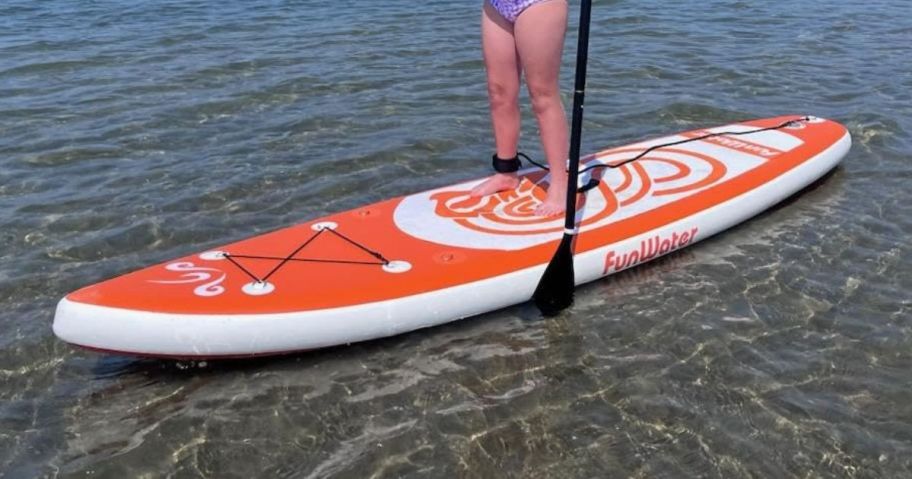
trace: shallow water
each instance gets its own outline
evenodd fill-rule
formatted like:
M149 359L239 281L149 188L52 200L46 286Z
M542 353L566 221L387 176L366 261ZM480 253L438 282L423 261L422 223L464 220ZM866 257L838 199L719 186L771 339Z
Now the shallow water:
M55 301L79 287L144 265L358 205L486 174L491 145L478 37L478 2L230 1L95 2L6 0L0 7L0 438L0 477L26 477L908 477L912 472L912 298L911 211L912 147L912 4L904 0L779 2L595 2L583 150L590 151L643 138L747 118L802 112L836 119L850 128L855 144L840 168L806 192L762 216L672 256L580 289L573 309L554 319L542 319L530 304L395 338L276 359L212 363L177 363L104 356L73 349L55 339L50 329ZM523 148L541 158L534 122L526 108ZM569 34L562 78L565 93L571 91L575 34Z

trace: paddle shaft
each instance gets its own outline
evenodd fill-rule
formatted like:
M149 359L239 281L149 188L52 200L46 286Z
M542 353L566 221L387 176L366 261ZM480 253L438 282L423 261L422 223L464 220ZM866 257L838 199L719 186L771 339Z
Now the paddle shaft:
M574 92L569 157L568 186L567 190L565 220L565 228L568 234L576 234L576 203L578 175L580 155L585 88L587 67L589 36L589 29L591 13L591 0L582 0L581 4L579 24Z
M572 304L575 285L575 277L573 263L573 251L576 234L576 203L583 110L591 4L591 0L582 0L580 15L571 134L565 220L565 232L555 253L545 270L533 294L533 299L541 312L547 316L555 315Z

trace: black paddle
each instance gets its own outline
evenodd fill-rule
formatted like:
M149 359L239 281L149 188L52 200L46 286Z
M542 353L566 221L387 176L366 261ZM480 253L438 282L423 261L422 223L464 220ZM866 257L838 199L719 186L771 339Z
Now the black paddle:
M573 106L569 157L568 188L566 200L565 231L559 246L544 273L533 295L535 303L541 312L547 316L555 315L572 304L575 285L573 262L574 241L578 232L576 228L576 201L584 98L587 64L588 41L591 7L591 0L582 0L580 13Z

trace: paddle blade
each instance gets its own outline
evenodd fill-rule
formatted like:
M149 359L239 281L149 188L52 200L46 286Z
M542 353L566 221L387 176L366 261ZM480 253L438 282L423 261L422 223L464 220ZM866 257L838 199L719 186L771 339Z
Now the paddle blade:
M572 304L575 284L573 261L573 242L576 235L564 234L560 244L551 261L547 267L533 295L533 299L536 305L545 316L554 316Z

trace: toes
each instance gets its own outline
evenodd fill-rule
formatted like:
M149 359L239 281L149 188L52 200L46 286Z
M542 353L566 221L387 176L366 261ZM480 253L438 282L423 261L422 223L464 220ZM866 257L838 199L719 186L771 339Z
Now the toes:
M557 216L563 213L564 209L554 205L543 203L535 210L535 215L543 217L550 217Z
M474 197L486 196L490 194L494 188L492 187L491 180L488 180L476 186L471 190L470 195Z

